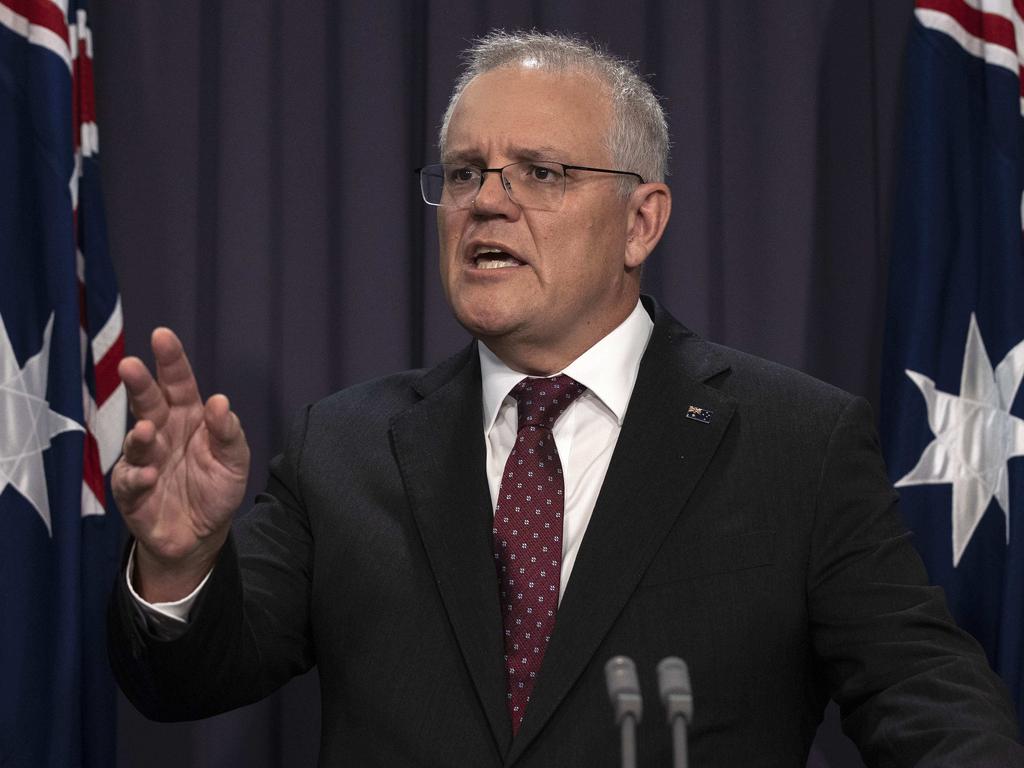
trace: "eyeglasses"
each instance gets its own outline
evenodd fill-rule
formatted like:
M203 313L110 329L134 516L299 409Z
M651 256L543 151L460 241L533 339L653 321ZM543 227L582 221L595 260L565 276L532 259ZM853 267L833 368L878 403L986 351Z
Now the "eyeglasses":
M635 176L643 184L643 177L633 172L565 164L556 162L531 160L512 163L500 168L482 168L462 163L431 164L418 169L423 200L429 205L459 209L472 207L488 173L499 173L503 187L511 200L522 208L550 211L555 211L560 208L564 195L568 170Z

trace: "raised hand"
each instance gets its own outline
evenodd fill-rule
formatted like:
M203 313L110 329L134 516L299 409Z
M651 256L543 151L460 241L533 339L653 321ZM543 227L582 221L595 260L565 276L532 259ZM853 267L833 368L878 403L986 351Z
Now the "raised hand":
M167 328L157 328L150 341L156 363L156 379L139 359L131 356L121 361L117 372L125 384L136 423L126 437L123 454L112 472L113 493L128 527L136 539L134 586L143 598L151 602L174 601L190 593L211 568L230 528L231 517L244 495L251 454L239 421L224 395L214 395L203 404L191 367L178 337Z

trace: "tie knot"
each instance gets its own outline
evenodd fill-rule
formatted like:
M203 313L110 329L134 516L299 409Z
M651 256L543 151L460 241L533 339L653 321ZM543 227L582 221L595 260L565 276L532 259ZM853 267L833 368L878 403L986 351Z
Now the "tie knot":
M518 406L518 429L521 430L530 425L549 429L574 399L585 391L586 387L565 374L549 378L526 377L514 386L509 394L516 399Z

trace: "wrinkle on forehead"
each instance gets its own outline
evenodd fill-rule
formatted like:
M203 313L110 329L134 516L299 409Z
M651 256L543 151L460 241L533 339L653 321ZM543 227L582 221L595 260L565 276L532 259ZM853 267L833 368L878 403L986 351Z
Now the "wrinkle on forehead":
M509 158L509 162L539 161L566 162L566 149L547 144L532 146L510 144L504 148L503 154ZM486 163L486 158L481 157L478 149L463 149L455 148L445 154L442 158L442 162L463 162L473 164L479 164Z

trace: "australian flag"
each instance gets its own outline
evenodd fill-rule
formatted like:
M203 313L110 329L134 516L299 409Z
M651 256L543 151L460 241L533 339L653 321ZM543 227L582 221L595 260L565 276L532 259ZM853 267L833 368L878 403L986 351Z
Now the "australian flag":
M110 502L107 474L117 456L125 427L125 395L115 371L123 352L121 305L108 254L97 169L98 142L93 93L92 39L85 4L74 0L0 0L0 618L0 765L9 768L108 768L115 764L116 697L105 654L104 603L117 567L120 520Z
M901 506L933 581L945 588L953 615L982 643L991 664L1007 684L1019 713L1024 713L1024 456L1024 399L1019 392L1024 369L1024 246L1021 217L1024 188L1024 90L1021 73L1024 4L1016 0L917 0L908 51L901 175L895 210L883 376L881 429L888 465L902 496Z

